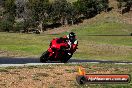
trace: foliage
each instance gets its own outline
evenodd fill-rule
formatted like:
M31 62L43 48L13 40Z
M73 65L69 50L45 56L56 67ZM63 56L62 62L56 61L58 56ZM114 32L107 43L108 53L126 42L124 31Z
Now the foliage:
M24 26L24 22L18 22L14 24L14 31L17 31L24 30L25 24Z
M0 23L0 31L7 31L8 32L13 29L13 22L8 20L1 20Z
M50 10L51 13L50 14L51 20L52 18L55 22L59 21L60 22L61 20L61 24L65 24L66 23L67 25L69 20L74 18L75 14L75 11L71 3L70 3L65 0L54 0L56 1L52 3Z
M131 7L132 5L132 0L117 0L118 2L118 8L125 7Z
M73 4L77 7L77 8L80 14L82 14L87 17L88 17L88 18L93 16L108 8L108 0L79 0Z
M80 17L90 18L96 15L102 11L105 11L108 7L108 0L78 0L72 3L71 3L66 0L56 0L53 2L49 2L49 0L13 0L5 0L4 3L4 8L5 10L3 20L5 20L8 22L6 23L11 23L12 27L10 27L10 28L14 27L14 31L19 30L20 25L26 25L21 28L25 30L26 30L29 28L33 28L40 27L37 29L41 29L41 30L45 28L44 26L49 25L49 23L54 25L54 24L58 23L62 25L74 24L75 23L78 21L79 21ZM19 19L25 20L24 21L24 23L19 23Z
M11 13L9 14L15 15L16 9L15 0L5 0L4 6L6 13Z
M49 1L47 0L29 0L28 5L28 6L32 13L32 19L35 21L39 21L45 18L49 7Z
M15 18L16 13L15 15L16 11L16 6L14 1L16 0L5 0L4 2L4 6L3 6L5 10L4 14L4 18L2 19L1 26L1 30L8 31L8 32L13 29L13 25L15 21L14 22Z

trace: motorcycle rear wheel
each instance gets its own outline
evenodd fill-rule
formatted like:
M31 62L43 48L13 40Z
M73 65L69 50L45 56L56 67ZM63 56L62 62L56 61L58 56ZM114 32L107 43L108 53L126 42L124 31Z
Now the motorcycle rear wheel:
M45 51L40 58L40 62L45 63L47 60L48 62L49 52L47 51Z

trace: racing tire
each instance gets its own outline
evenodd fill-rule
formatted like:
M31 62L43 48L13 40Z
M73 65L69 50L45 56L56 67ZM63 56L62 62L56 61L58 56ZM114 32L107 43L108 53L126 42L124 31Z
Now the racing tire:
M65 58L60 61L63 63L67 63L68 61L72 56L73 55L66 55L66 57L63 57Z
M40 62L45 63L47 60L48 62L49 52L47 51L45 51L40 58Z

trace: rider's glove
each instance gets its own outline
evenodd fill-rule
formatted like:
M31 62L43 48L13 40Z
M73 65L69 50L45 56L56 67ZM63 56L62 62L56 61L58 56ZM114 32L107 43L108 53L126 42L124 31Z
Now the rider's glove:
M68 53L68 55L71 55L71 53Z

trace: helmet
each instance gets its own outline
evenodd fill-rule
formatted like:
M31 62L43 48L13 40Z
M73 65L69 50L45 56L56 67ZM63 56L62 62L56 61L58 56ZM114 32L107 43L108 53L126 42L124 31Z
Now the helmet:
M74 40L76 36L74 32L70 32L68 36L70 41L73 41Z

